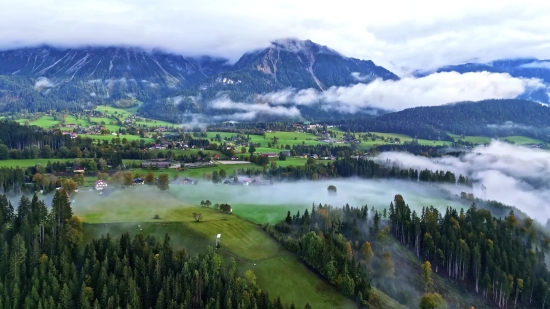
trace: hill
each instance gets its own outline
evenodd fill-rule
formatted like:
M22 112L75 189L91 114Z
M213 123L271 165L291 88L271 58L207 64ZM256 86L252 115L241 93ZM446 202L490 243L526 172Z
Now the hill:
M449 140L453 138L448 133L476 136L496 137L521 135L549 142L548 138L550 122L550 110L547 106L530 101L515 99L494 99L475 102L462 102L438 106L409 108L398 112L390 113L373 118L358 118L341 121L331 121L326 123L339 125L343 131L358 132L373 132L400 133L423 139L434 139Z
M422 72L418 71L414 73L418 77L426 76L434 73L443 72L450 72L454 71L460 73L476 72L507 73L514 77L523 78L534 78L542 80L546 84L547 88L550 86L550 60L540 60L533 58L524 58L520 59L508 59L498 60L487 63L468 63L456 65L450 65L442 67L434 71L427 72L429 71ZM519 96L518 98L542 102L546 103L550 103L550 97L548 94L548 89L537 89L537 90L525 93Z

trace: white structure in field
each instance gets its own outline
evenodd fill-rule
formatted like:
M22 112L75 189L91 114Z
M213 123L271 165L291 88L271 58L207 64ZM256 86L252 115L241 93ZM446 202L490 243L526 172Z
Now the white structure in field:
M216 248L220 247L219 246L221 234L217 234L216 239Z
M108 185L106 181L102 180L99 180L94 183L95 190L102 190L108 186L106 185Z

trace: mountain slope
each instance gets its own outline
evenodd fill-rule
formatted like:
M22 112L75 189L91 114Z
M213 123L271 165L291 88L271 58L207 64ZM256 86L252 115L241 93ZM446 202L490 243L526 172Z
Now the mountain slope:
M323 90L335 86L346 86L362 82L367 83L375 79L398 80L398 76L370 61L346 57L327 47L308 41L286 39L272 42L267 48L244 54L233 66L227 60L209 57L188 58L155 50L147 51L139 48L105 47L94 47L62 49L45 46L4 51L0 51L0 112L15 112L24 111L33 112L60 109L75 110L89 108L101 103L112 104L120 100L131 97L143 102L140 113L147 116L178 122L182 114L231 115L237 111L231 109L217 110L210 107L208 103L222 95L226 96L236 102L257 103L257 95L289 88ZM308 115L335 116L319 107L309 106L303 108Z
M550 126L550 107L530 101L511 99L487 100L476 102L464 102L439 106L423 107L412 108L397 112L383 115L376 118L375 120L395 125L420 126L429 125L439 130L452 132L456 134L493 136L522 135L547 140Z
M434 73L443 72L450 72L454 71L460 73L477 72L481 72L485 71L493 73L507 73L514 77L523 78L534 78L542 80L550 88L550 60L540 60L533 58L525 58L523 59L509 59L499 60L488 63L468 63L457 65L451 65L442 67L432 72L415 72L414 75L418 77L426 76ZM521 95L517 98L536 101L546 103L550 103L550 97L548 94L548 89L539 89Z
M363 81L367 82L377 78L399 80L398 76L383 68L375 65L372 61L361 60L354 58L348 58L329 48L312 42L308 40L304 41L289 39L275 41L268 47L262 50L247 53L240 58L231 71L219 74L216 78L205 81L201 85L204 90L210 90L221 91L225 90L236 91L253 88L256 93L260 93L289 88L303 89L312 88L319 90L324 90L333 86L345 86ZM234 82L224 82L225 78Z
M209 108L208 102L222 94L237 102L247 102L252 103L256 101L256 95L290 88L323 90L335 86L346 86L359 83L367 83L378 78L386 80L399 80L398 76L382 67L376 65L371 61L348 58L329 48L310 41L303 41L290 39L276 41L266 48L244 54L235 64L231 70L227 71L206 79L196 86L185 90L181 95L185 98L175 107L171 99L164 102L152 102L143 106L143 111L152 117L164 117L181 113L231 114L236 111L230 110L220 111ZM301 111L307 109L309 114L321 117L334 116L334 112L328 112L319 108L305 107L300 107Z
M228 68L227 60L205 57L196 59L173 55L157 51L148 52L138 48L119 48L115 47L99 48L59 49L47 47L27 48L0 52L0 73L2 82L0 84L0 111L15 111L24 107L31 111L44 109L45 107L55 109L60 107L50 102L68 101L81 104L105 101L114 101L133 96L143 100L160 98L197 84L201 81ZM35 96L38 100L27 100Z

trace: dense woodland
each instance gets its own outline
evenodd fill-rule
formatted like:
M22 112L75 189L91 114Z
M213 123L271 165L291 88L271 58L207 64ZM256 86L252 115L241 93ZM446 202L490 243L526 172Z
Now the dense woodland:
M493 99L476 102L466 102L437 106L409 108L398 112L384 114L375 118L369 117L354 118L343 120L326 121L322 122L330 125L338 125L342 130L350 132L372 132L399 133L422 139L456 141L446 133L449 132L457 134L476 136L498 137L518 135L527 136L545 141L549 141L550 111L547 107L534 102L514 99Z
M421 213L411 210L401 195L396 195L388 210L381 211L369 210L367 206L357 207L333 207L326 205L313 205L311 210L293 215L289 212L285 220L273 226L265 225L265 229L288 249L299 254L303 261L359 303L366 298L363 291L359 294L357 284L359 277L352 280L346 276L350 269L357 271L364 280L371 283L405 305L416 307L421 294L434 291L433 280L430 275L431 271L468 285L469 289L499 307L546 308L550 303L550 274L546 268L544 251L550 248L550 241L537 231L532 219L526 218L520 220L511 212L503 218L496 218L487 210L478 208L474 202L467 211L448 208L443 214L433 207L423 208ZM414 272L413 269L399 269L402 273L396 281L395 264L406 265L394 259L403 259L391 244L389 236L409 248L421 262L428 261L423 266L421 282L410 282L407 289L399 288L407 280L403 273ZM454 303L460 308L477 304Z
M127 233L114 239L108 235L92 241L83 248L82 222L72 213L68 195L62 190L56 192L50 212L44 203L34 196L32 200L22 197L16 213L5 195L0 197L0 308L14 309L21 308L53 309L90 308L96 309L139 308L205 308L218 309L223 308L242 309L251 308L285 309L296 307L282 304L280 298L272 298L258 287L253 272L246 272L243 279L237 275L234 259L226 262L210 248L202 255L189 256L184 249L173 249L167 234L161 242L150 236L136 235L132 240Z

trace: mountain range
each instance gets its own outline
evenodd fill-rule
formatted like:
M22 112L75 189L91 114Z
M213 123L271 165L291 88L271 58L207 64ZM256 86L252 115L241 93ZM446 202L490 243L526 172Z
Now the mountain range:
M334 86L348 86L360 83L369 83L376 79L389 80L400 80L397 75L371 61L347 57L334 50L308 40L284 39L273 42L266 48L245 53L237 62L231 63L226 59L206 56L200 57L187 57L172 54L159 50L147 50L129 47L90 47L63 49L46 46L0 51L0 112L36 112L54 110L76 110L90 108L100 104L125 105L142 103L139 112L145 116L179 122L183 115L231 115L239 111L230 106L222 109L212 107L209 102L221 98L227 98L235 102L245 102L249 104L267 104L259 95L291 88L296 90L311 89L322 91ZM515 77L537 78L550 84L550 61L533 59L497 60L490 63L470 63L443 67L431 72L414 72L416 78L439 72L456 71L460 73L485 71L511 74ZM298 106L301 115L310 118L338 118L338 112L326 110L320 105ZM548 103L550 99L545 88L523 94L519 98ZM262 109L252 105L257 112L255 117L274 118L269 114L262 114Z

